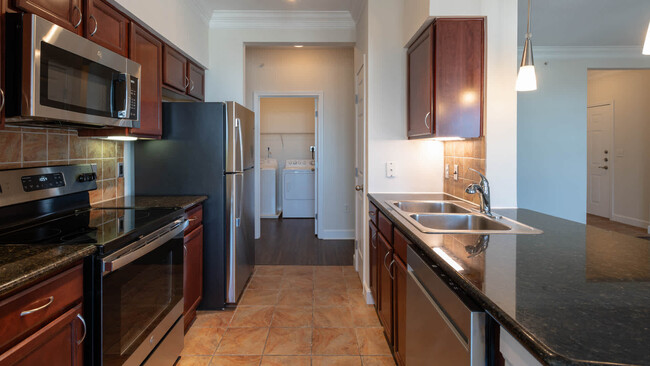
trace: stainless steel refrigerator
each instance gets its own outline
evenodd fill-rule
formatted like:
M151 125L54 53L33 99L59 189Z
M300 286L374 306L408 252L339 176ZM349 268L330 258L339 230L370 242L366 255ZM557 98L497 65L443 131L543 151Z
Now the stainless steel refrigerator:
M160 141L137 141L134 148L135 162L135 195L206 195L210 198L204 202L203 215L204 235L203 298L199 309L222 309L226 303L236 303L254 269L255 258L254 247L254 112L234 102L220 103L163 103L163 135Z

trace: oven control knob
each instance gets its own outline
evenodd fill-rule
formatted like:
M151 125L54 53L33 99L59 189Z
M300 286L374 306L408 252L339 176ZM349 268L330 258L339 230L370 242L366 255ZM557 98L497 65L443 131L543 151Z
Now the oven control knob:
M81 182L85 182L86 180L86 178L85 174L81 174L80 176L79 174L78 181Z

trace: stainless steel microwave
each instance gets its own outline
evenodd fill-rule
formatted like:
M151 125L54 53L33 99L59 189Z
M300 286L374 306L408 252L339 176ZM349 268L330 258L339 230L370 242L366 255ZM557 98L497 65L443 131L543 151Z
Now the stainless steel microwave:
M96 44L74 33L32 14L6 14L6 67L5 76L6 98L6 121L12 124L57 127L101 128L106 127L139 127L141 66L137 63Z

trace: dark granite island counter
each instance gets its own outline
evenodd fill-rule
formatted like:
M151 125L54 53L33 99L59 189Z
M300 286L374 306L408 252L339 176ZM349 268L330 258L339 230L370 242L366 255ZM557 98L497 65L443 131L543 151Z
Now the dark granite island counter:
M523 209L494 210L505 216L544 231L538 235L488 235L487 247L480 248L480 235L458 234L426 234L421 232L385 201L390 200L453 200L452 196L437 194L368 194L370 200L425 254L435 262L462 288L513 336L544 364L556 365L650 365L650 241L639 239ZM439 246L462 265L463 270L457 272L431 249Z

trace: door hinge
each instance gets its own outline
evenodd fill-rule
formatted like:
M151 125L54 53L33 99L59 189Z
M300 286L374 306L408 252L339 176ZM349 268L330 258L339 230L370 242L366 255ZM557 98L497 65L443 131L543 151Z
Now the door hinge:
M355 104L358 104L359 101L358 94L355 94Z
M315 117L318 117L318 111L315 111Z
M316 218L314 219L318 219L318 215L316 212L314 217Z

